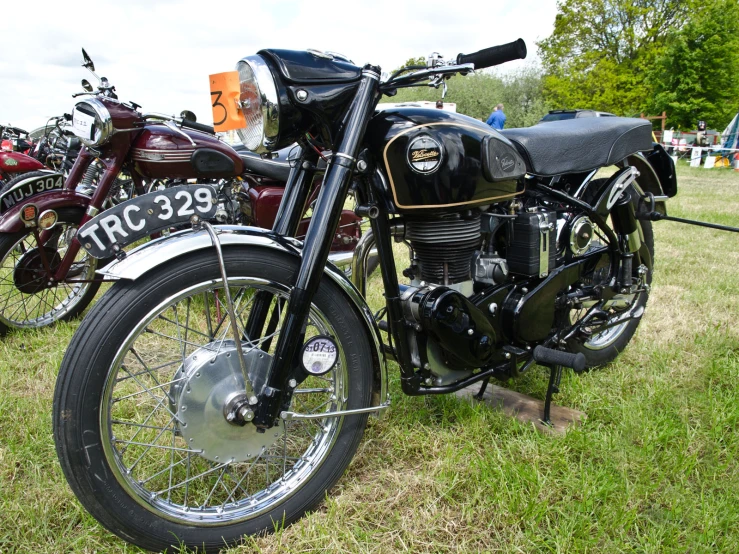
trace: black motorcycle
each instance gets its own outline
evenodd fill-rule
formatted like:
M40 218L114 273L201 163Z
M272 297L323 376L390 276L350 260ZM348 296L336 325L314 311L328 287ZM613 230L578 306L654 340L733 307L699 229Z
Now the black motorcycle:
M449 393L478 382L511 378L539 362L552 368L547 406L563 366L579 371L611 362L634 335L648 299L654 258L651 224L638 218L642 210L664 211L665 200L677 192L672 162L652 140L648 121L613 117L571 120L500 133L469 117L434 109L400 108L376 112L380 97L413 86L445 87L447 78L526 56L522 40L448 60L433 54L425 67L395 73L383 82L378 66L357 67L341 56L314 51L263 50L238 62L241 95L239 105L249 126L239 133L247 149L267 153L298 140L301 153L289 177L273 229L210 225L198 215L207 205L173 202L165 207L143 196L122 204L133 215L96 255L120 255L104 274L118 280L91 311L73 338L61 367L54 400L54 437L64 474L79 500L104 526L126 540L155 551L179 544L214 552L246 535L272 531L317 506L343 473L359 446L368 416L390 406L385 361L398 361L403 392L412 396ZM357 201L356 213L371 218L372 232L364 234L354 254L353 284L326 259L350 185ZM144 245L125 255L114 241L164 210L171 223L190 223L194 228ZM333 151L304 242L294 240L319 153ZM377 250L387 306L374 316L362 297L369 253ZM392 242L405 241L410 253L398 280Z

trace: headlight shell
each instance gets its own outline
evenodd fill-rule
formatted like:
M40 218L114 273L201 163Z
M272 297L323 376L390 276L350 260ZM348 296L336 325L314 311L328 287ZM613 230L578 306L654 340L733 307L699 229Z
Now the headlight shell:
M246 128L237 130L238 135L246 148L251 151L261 153L272 151L278 148L280 128L280 105L277 85L271 71L261 56L255 55L245 57L237 63L237 70L239 74L240 86L239 102L246 121Z
M99 100L95 98L89 98L76 104L73 112L72 131L86 146L94 147L102 145L109 141L112 136L114 127L111 115L106 106Z

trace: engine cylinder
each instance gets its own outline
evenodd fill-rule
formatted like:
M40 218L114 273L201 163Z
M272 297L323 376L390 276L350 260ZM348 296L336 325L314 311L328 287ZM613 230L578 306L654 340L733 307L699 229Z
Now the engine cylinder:
M422 280L432 283L448 285L471 279L470 260L481 244L480 214L464 219L458 214L420 220L407 220L405 236L415 250L419 263Z

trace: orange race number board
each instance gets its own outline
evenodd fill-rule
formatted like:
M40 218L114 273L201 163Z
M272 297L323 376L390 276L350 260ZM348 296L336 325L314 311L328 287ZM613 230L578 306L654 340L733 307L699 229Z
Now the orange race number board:
M214 125L214 129L219 132L245 128L246 122L243 113L239 108L237 104L240 92L239 76L237 71L232 71L210 75L210 83L211 101Z

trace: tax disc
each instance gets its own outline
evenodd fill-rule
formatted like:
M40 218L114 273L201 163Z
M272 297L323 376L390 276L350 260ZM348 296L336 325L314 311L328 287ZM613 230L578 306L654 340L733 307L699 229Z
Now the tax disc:
M312 375L320 376L330 371L334 366L338 358L338 349L336 344L332 338L327 336L316 336L309 339L304 345L302 351L302 364L305 371Z

